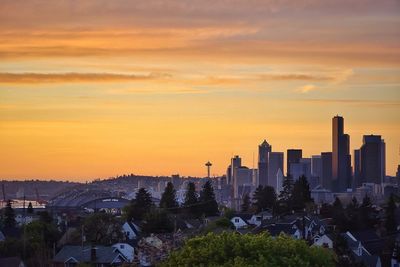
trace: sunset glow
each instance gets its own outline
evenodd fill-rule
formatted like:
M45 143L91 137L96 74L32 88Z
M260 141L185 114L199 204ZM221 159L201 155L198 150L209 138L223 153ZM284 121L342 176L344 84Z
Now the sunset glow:
M175 173L194 176L206 176L205 162L212 161L212 174L223 175L231 156L237 154L243 158L244 164L251 167L257 155L257 145L267 138L274 152L302 146L305 157L332 149L331 118L337 114L345 117L345 128L350 137L351 151L361 146L363 134L379 134L385 139L387 174L394 175L400 160L400 3L396 0L280 1L265 0L241 1L208 0L172 1L107 1L99 0L75 1L3 0L0 5L0 177L9 179L50 178L83 181L129 173L153 175L170 175Z

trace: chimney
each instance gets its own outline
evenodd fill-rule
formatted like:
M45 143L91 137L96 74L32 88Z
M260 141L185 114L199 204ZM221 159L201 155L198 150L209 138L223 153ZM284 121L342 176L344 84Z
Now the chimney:
M95 263L96 261L96 249L98 249L94 246L92 246L91 249L91 262Z

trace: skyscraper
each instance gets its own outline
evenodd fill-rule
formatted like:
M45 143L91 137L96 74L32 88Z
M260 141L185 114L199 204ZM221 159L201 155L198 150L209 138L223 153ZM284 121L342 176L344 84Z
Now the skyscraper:
M268 173L268 185L272 186L276 190L278 190L277 185L277 176L279 169L282 173L284 161L284 153L282 152L269 152L269 156Z
M350 140L350 136L344 133L344 121L343 117L335 116L332 120L332 179L333 191L338 192L342 192L350 187L351 173L351 157L349 152Z
M380 184L383 182L386 175L385 164L385 143L380 135L363 135L363 144L360 149L361 169L361 178L362 182Z
M271 152L272 148L268 143L265 139L262 144L259 145L258 171L259 179L258 178L259 185L263 185L264 186L268 185L268 164L269 152Z
M321 153L322 169L322 179L321 183L324 189L332 190L332 152L323 152Z
M287 152L287 174L290 174L290 164L293 163L299 163L301 158L302 158L302 150L300 149L288 149Z
M319 177L321 180L322 176L322 162L321 155L313 155L311 158L311 175L315 177Z
M354 188L360 187L362 185L361 172L361 153L360 149L355 149L354 152L354 163L353 167L354 171Z

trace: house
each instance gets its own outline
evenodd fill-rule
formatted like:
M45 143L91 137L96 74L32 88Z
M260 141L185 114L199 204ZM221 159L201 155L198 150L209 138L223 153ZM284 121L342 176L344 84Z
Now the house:
M261 212L253 215L248 222L250 224L258 226L261 225L262 221L264 220L268 220L273 218L273 216L271 212L267 211L263 211Z
M321 236L318 236L314 237L313 247L314 246L319 246L328 248L332 249L333 247L333 236L330 234L325 234Z
M138 225L132 222L126 222L122 225L123 233L125 234L126 238L130 240L135 239L137 239L139 235L140 231L140 229Z
M88 246L71 246L67 245L62 248L53 258L53 267L73 267L77 266L81 263L91 263L97 267L120 266L128 260L117 248L105 246L94 246L96 247Z
M347 232L342 234L346 241L348 246L357 262L363 262L366 266L377 267L381 267L380 255L384 246L385 241L377 236L375 232L371 230L365 230L367 231L355 232Z
M183 237L182 232L178 230L175 234L151 234L150 236L141 238L138 243L137 250L138 259L141 266L154 266L159 262L167 258L170 252L175 248L179 246L183 243Z
M239 213L241 214L236 214L232 217L230 221L231 221L235 228L236 229L245 228L249 226L250 224L249 222L253 215L251 214L243 213Z
M113 247L119 251L128 261L129 262L133 262L135 254L135 250L133 246L131 244L125 243L117 243L111 246Z
M8 257L6 258L0 258L0 266L3 267L25 267L26 265L24 263L20 258L16 257Z

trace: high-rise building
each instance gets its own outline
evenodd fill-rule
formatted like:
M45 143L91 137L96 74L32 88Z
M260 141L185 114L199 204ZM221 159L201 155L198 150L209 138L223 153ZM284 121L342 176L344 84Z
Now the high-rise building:
M348 134L344 134L344 121L343 117L335 116L332 120L332 181L333 191L337 192L341 192L346 191L346 189L350 187L351 175L351 157L349 152L350 142L350 138Z
M309 180L311 176L311 159L309 158L301 158L298 163L291 163L290 166L290 174L295 182L297 180L302 176L304 176Z
M300 149L288 149L287 152L287 166L286 164L287 170L286 174L290 174L290 164L293 163L299 163L299 162L302 157L302 150Z
M311 176L322 178L322 162L321 155L313 155L311 158Z
M245 194L250 193L252 188L253 188L252 178L253 174L253 170L248 168L244 166L242 166L234 168L233 177L234 199L242 199Z
M322 187L328 190L332 190L332 152L323 152L321 153L322 169L322 177L321 181Z
M272 148L265 139L262 144L259 145L258 169L258 173L259 177L258 181L259 185L263 185L264 186L268 185L268 164L269 152L271 152Z
M227 171L227 184L232 185L233 185L233 175L235 168L242 166L241 163L241 158L237 155L235 155L231 160L231 164L228 166Z
M284 158L284 153L282 152L270 152L269 155L268 174L268 185L274 187L275 190L277 190L277 175L279 170L281 171L283 170Z
M354 152L354 163L353 168L354 172L353 179L354 188L357 188L361 186L362 185L361 172L361 153L360 149L355 149Z
M372 183L379 184L383 183L386 175L385 162L385 143L380 135L364 135L363 140L363 144L360 149L361 169L361 179L363 183Z

